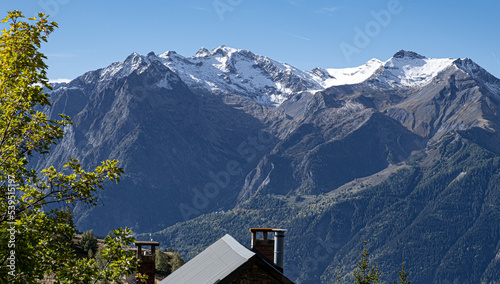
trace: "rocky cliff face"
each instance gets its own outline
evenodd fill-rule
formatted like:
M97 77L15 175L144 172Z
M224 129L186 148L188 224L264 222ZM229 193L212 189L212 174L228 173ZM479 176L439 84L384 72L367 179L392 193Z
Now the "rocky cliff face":
M239 97L205 96L195 93L170 69L158 61L149 61L133 54L123 63L124 67L118 71L105 69L90 72L76 79L67 85L58 87L52 93L53 102L52 115L63 112L73 117L74 125L67 129L67 135L50 156L39 162L39 166L50 164L61 165L69 156L78 157L88 167L96 166L102 159L118 159L126 173L120 185L110 187L102 196L103 207L95 208L91 213L84 208L77 208L77 225L83 228L93 227L102 234L114 224L131 226L138 231L152 230L207 212L229 208L237 195L235 188L239 180L243 179L241 170L227 181L223 180L223 188L210 189L212 182L218 182L217 173L224 170L229 160L251 167L259 158L263 149L255 148L255 155L249 163L241 153L254 146L240 145L245 139L253 137L265 137L263 148L274 144L272 135L266 133L263 123L243 110L248 103ZM217 202L208 201L204 190L218 196ZM135 70L130 70L127 64L131 64Z

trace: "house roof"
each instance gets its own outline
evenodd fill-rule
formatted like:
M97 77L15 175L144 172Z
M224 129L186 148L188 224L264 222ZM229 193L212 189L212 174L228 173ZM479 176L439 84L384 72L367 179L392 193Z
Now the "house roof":
M232 272L245 263L256 254L242 245L231 236L227 234L217 241L166 278L159 284L180 283L190 283L195 284L200 283L216 283L227 276Z
M268 267L266 270L280 279L284 279L286 283L293 283L289 280L271 265L267 262L262 260L261 257L240 243L231 236L227 234L211 245L202 252L161 281L160 284L178 284L187 283L191 284L224 283L229 279L234 277L240 271L246 267L255 263L260 263Z

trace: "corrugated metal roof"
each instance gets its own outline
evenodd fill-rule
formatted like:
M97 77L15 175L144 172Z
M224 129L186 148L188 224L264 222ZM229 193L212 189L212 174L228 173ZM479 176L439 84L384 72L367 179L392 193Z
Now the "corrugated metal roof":
M231 236L227 234L213 244L159 283L162 284L180 284L184 283L195 284L213 284L223 279L254 256L256 254L237 241Z

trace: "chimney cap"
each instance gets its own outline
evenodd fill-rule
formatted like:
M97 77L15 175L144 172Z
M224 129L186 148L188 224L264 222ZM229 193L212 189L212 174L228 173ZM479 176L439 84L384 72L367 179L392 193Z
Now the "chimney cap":
M289 230L285 229L274 229L271 231L276 232L281 232L285 233Z
M153 241L136 241L135 244L136 246L141 245L141 246L144 245L159 246L159 242Z
M275 230L281 230L278 228L250 228L249 231L252 232L271 232Z

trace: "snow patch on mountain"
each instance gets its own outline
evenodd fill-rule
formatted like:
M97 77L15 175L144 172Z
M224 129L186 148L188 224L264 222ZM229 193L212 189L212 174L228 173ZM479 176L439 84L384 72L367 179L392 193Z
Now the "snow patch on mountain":
M210 51L203 47L192 57L184 57L175 53L167 52L157 57L162 63L178 74L184 82L193 87L207 90L213 93L236 94L251 98L261 104L268 105L278 105L285 101L292 94L299 91L322 88L311 74L295 68L287 64L280 63L263 56L257 55L247 50L237 49L225 46L221 46Z
M462 59L458 59L454 61L457 67L461 69L465 72L477 78L481 73L485 73L486 71L474 62L469 58L466 58Z
M61 79L49 79L49 84L60 84L65 83L65 84L70 82L73 80L69 79L59 78Z
M469 58L462 59L458 59L454 61L456 68L460 69L470 75L475 79L479 81L483 82L487 89L496 96L500 96L500 79L497 78L489 73Z
M350 68L344 68L314 69L311 73L316 81L325 88L333 86L358 84L363 82L372 81L379 85L384 85L390 87L420 87L430 83L435 76L453 64L454 59L449 58L443 59L430 59L410 51L400 51L391 58L384 62L377 59L372 59L361 66Z
M434 77L447 68L451 66L455 60L451 58L439 59L432 59L426 58L413 52L401 51L383 64L383 73L376 79L380 82L385 83L392 87L398 86L409 87L421 87L431 82Z
M101 80L105 81L108 80L125 77L129 75L133 72L139 69L139 67L143 66L151 62L146 56L142 56L134 52L129 56L128 56L124 62L117 62L113 63L109 66L101 70Z
M168 76L167 76L161 80L157 83L156 82L156 86L158 86L158 87L170 90L172 90L172 87L170 86Z
M382 66L383 62L377 59L372 59L360 67L347 68L333 69L335 68L325 69L331 77L323 81L322 85L326 88L333 86L346 85L358 84L364 82L369 78Z
M455 67L460 70L468 74L473 77L477 81L482 83L485 88L495 96L500 99L500 80L488 72L469 58L465 58L463 59L458 59L454 61Z
M366 108L360 103L355 101L349 100L347 100L343 102L343 106L341 108L337 109L337 113L343 116L351 115L357 113L358 113L364 109Z

